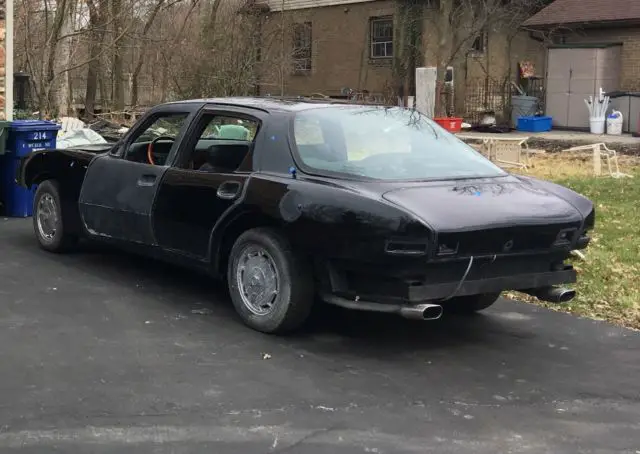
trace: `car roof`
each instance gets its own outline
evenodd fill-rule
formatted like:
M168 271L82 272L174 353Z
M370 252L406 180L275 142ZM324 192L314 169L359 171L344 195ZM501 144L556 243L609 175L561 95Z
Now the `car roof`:
M344 105L356 107L372 106L372 104L361 104L349 102L344 100L327 98L316 98L290 97L221 97L217 98L192 99L166 103L166 105L187 104L219 105L241 107L247 107L266 111L295 112L316 108L329 107L339 105Z

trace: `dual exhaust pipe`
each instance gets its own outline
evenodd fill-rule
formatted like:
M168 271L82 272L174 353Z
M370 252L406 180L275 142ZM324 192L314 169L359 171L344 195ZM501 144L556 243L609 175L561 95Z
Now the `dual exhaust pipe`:
M557 304L565 303L571 301L576 295L576 290L560 287L547 286L531 289L523 290L523 292L536 297L540 300ZM419 305L407 307L400 307L399 314L406 319L419 320L437 320L443 315L443 306L436 304L419 304Z
M405 306L391 305L361 301L351 301L332 295L324 295L323 299L329 303L349 309L378 312L396 313L404 318L414 320L437 320L443 315L443 307L439 304L419 304L412 306ZM576 296L576 290L560 287L547 286L530 289L520 290L522 292L534 296L540 300L557 304L569 302Z
M401 307L399 313L403 317L407 319L418 320L434 320L438 319L442 316L443 310L443 306L436 304L420 304L413 306Z
M542 287L524 290L521 291L537 298L540 300L556 304L565 303L572 300L576 295L576 290L560 287L556 287L548 286L546 287Z
M395 313L407 319L418 320L434 320L438 319L442 316L443 310L442 306L438 304L418 304L413 306L409 306L392 304L385 304L358 300L354 301L339 297L335 295L327 294L323 294L322 298L325 302L348 309L373 312L388 313Z

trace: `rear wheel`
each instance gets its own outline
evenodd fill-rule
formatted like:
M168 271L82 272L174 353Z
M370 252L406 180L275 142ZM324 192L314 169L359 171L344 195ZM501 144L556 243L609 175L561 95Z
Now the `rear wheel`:
M58 253L67 251L73 248L78 242L78 236L71 234L67 231L68 218L62 208L59 185L57 181L53 180L46 180L39 185L34 198L33 213L33 220L34 230L39 243L42 248L48 251Z
M302 326L309 316L314 300L313 275L307 261L292 249L288 240L277 230L270 228L257 228L246 231L236 241L230 253L227 277L230 293L235 309L246 324L256 330L272 334L289 332Z
M476 295L472 295L453 298L443 304L443 310L450 313L461 314L472 314L486 309L493 305L499 298L501 293L497 292L498 293L493 293Z

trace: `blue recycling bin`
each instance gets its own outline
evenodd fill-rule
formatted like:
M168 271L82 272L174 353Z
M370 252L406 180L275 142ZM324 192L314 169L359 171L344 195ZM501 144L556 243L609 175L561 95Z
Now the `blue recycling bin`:
M8 134L5 153L0 156L0 192L5 216L14 217L30 217L33 213L33 202L36 186L27 189L17 184L16 177L20 164L20 160L31 152L43 149L54 149L56 145L57 134L62 126L54 122L41 120L20 120L11 122L8 127Z

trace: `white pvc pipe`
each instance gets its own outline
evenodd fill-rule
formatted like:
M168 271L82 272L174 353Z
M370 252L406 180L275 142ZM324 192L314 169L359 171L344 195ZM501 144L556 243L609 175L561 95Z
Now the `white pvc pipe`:
M14 41L14 0L6 0L5 7L5 95L5 118L8 122L13 120L14 95L13 93L14 79Z

